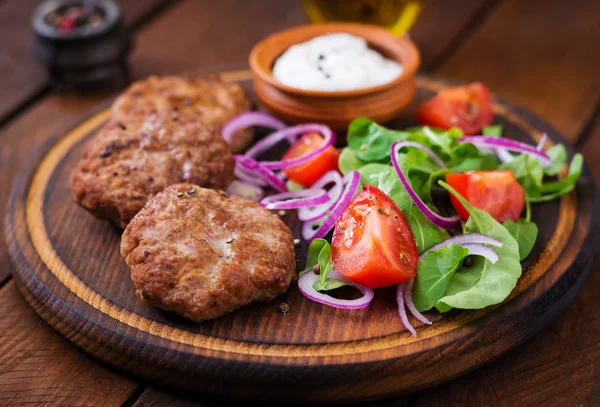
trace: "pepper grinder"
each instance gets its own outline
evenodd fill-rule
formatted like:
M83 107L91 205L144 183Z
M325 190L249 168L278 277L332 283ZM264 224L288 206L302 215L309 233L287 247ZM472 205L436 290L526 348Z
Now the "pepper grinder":
M125 84L129 82L129 71L127 58L133 47L131 35L128 29L123 25L119 6L112 0L47 0L40 4L33 13L32 22L34 32L33 53L37 60L46 65L51 79L58 85L69 86L81 90L92 90L116 83Z

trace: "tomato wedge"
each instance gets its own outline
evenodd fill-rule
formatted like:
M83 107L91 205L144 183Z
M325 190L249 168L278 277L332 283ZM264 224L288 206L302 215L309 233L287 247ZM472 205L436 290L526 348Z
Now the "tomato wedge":
M283 169L288 178L305 186L311 186L327 172L331 170L338 170L339 151L332 146L305 163ZM319 148L324 143L324 139L318 132L309 132L296 141L283 156L283 160L286 160L303 156Z
M417 272L418 254L416 243L408 222L401 211L392 200L384 192L373 186L367 186L349 202L336 224L332 241L332 262L335 268L339 273L353 281L372 288L376 288L400 284L415 276Z
M484 126L488 125L492 122L493 116L490 93L484 84L477 82L461 87L457 87L441 90L436 96L422 104L418 109L416 113L417 120L423 124L446 129L453 127L459 127L467 134L475 134L480 132Z
M464 173L452 173L446 174L446 182L464 197L474 207L486 211L496 220L501 223L508 219L517 221L525 205L525 192L523 188L518 182L512 172L507 170L496 170L494 171L471 171ZM457 199L451 196L451 203L461 217L466 220L469 218L469 213Z

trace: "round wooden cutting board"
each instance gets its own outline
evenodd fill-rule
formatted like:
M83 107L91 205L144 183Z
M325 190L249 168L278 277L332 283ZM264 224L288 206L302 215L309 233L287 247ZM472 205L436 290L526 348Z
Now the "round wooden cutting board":
M363 400L387 397L441 383L482 365L539 331L562 312L582 285L590 269L596 249L600 215L595 184L587 167L574 192L556 201L534 206L533 219L541 228L536 245L523 266L525 270L510 298L502 304L475 311L453 311L443 315L429 313L436 322L431 326L419 326L416 339L403 329L397 312L393 288L378 290L372 305L363 310L343 310L326 307L303 298L294 281L287 293L270 303L252 304L211 322L193 323L137 301L128 268L119 253L121 231L95 218L74 203L69 188L69 174L81 154L83 143L110 117L107 104L59 138L50 141L18 178L11 196L5 231L21 291L34 309L61 334L87 352L123 370L176 387L226 396L297 402ZM553 142L567 143L558 133L534 116L498 99L494 105L496 121L504 125L506 136L533 143L546 131ZM405 127L413 124L414 106L449 84L421 76L417 99L411 108L391 126ZM249 71L225 72L224 78L241 82L253 96ZM307 245L297 247L298 261L303 265ZM291 310L285 315L279 311L280 302L286 302ZM295 227L291 213L285 219ZM301 234L296 226L295 238Z

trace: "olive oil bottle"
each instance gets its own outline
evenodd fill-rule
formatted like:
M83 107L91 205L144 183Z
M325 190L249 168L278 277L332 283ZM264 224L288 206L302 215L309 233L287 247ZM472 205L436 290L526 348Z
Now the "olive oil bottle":
M357 22L378 25L387 28L397 35L404 35L412 26L418 17L422 7L422 0L302 0L303 6L307 14L313 23L321 23L337 21L350 22Z

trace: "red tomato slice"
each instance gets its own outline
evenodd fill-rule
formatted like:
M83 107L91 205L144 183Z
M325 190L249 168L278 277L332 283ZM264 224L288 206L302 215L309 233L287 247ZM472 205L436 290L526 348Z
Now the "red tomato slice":
M440 91L436 96L422 104L418 109L416 113L417 120L423 124L426 125L448 129L452 127L459 127L467 134L475 134L480 132L484 126L488 125L492 122L493 116L490 93L484 84L477 82L461 87L450 88Z
M306 186L310 186L322 177L327 172L331 170L338 170L339 151L332 146L321 153L312 159L304 163L284 169L285 174L292 180ZM286 160L303 156L319 148L324 143L324 139L318 132L311 132L306 134L293 144L283 156L283 160Z
M523 188L518 182L511 171L505 170L496 170L494 171L472 171L464 173L452 173L446 174L446 182L464 197L474 207L486 211L495 219L501 223L508 219L517 221L525 205L525 192ZM451 203L461 217L467 221L469 214L462 204L451 194Z
M349 202L336 224L332 241L332 263L338 272L353 281L372 288L376 288L400 284L415 276L417 272L418 254L416 243L408 222L401 211L391 199L385 193L373 186L367 186Z

